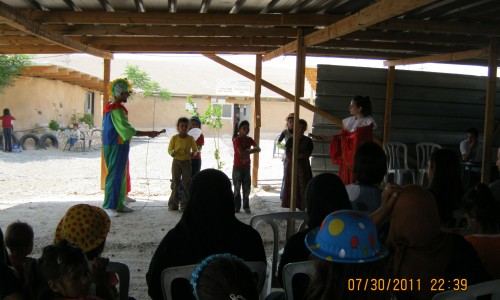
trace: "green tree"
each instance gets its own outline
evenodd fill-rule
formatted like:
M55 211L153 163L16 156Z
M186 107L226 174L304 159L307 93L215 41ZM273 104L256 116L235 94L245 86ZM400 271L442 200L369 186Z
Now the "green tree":
M166 101L171 99L172 95L167 89L161 87L158 83L151 80L150 75L146 72L141 70L135 65L127 65L124 74L129 81L130 81L134 88L142 90L145 96L158 96L162 100Z
M216 160L218 170L222 169L225 163L221 160L219 148L220 142L220 130L223 126L222 121L222 107L218 105L214 106L215 105L211 104L207 107L206 111L202 114L199 113L195 104L191 96L187 96L187 100L190 107L185 110L193 116L199 117L203 124L209 127L213 131L214 143L215 146L214 157Z
M22 69L27 66L31 65L31 57L27 55L8 55L0 54L0 93L8 86L13 86L13 80L20 76L22 73Z

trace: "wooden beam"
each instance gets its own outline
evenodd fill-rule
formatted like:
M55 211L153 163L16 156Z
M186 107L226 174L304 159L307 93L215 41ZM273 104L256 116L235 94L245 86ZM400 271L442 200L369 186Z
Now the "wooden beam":
M328 41L368 27L375 24L400 15L406 12L420 7L435 1L436 0L380 0L352 15L334 23L323 29L316 31L304 37L304 44L308 47ZM264 56L264 61L272 59L285 54L297 51L297 43L293 42L284 46L269 53Z
M116 52L143 53L182 53L205 54L263 54L271 49L271 47L261 46L150 46L146 45L130 46L123 46L119 45L115 46L111 45L106 47L109 51ZM1 47L0 51L2 51Z
M79 12L55 11L46 12L42 11L30 11L29 15L31 20L45 24L111 24L176 25L248 25L271 26L325 26L340 19L342 17L333 15L321 14L261 14L257 15L253 14L230 14L216 13L210 14L188 13L176 13L152 12L143 13L133 12L111 12L87 11L84 13Z
M384 117L384 125L383 140L383 144L384 144L390 141L390 135L392 115L392 110L394 94L394 85L395 67L391 65L388 69L387 77L386 90L385 110Z
M253 108L254 121L253 119L254 127L254 139L257 145L261 144L260 143L260 139L261 117L261 93L262 71L262 55L256 55L255 76L255 88L253 105L254 109ZM255 152L253 156L254 158L252 174L252 185L256 188L258 184L258 180L259 160L260 154Z
M490 182L491 172L491 163L492 137L495 114L495 103L497 76L498 60L498 41L492 37L489 49L488 78L485 103L485 108L484 139L482 159L481 182L488 184Z
M108 52L92 47L79 43L58 34L56 34L51 31L45 26L39 23L30 21L26 16L0 1L0 20L13 27L28 33L33 34L51 42L78 52L86 53L92 55L105 58L112 58L112 54Z
M238 26L228 26L224 27L218 26L201 26L203 27L191 26L153 25L154 26L132 25L101 25L97 26L84 24L70 25L63 24L59 25L54 24L52 25L47 25L49 28L66 36L79 36L83 35L102 36L157 36L183 36L228 37L232 36L247 37L259 36L272 37L287 37L294 38L296 35L296 28L281 28L277 27L267 28L262 28ZM2 33L2 27L0 27L0 33Z
M228 68L249 79L255 82L255 76L249 72L221 58L214 54L204 54L204 56ZM330 114L304 101L300 101L299 104L303 107L323 117L328 120L337 125L342 126L342 120L333 116ZM272 91L291 101L295 101L295 96L288 92L274 85L267 81L262 80L262 85Z
M7 45L9 46L2 45L0 48L0 53L7 54L50 54L57 53L61 54L68 53L78 53L78 51L61 46L57 45Z
M485 57L488 55L488 51L487 47L482 49L472 50L453 53L442 54L411 58L405 59L384 61L384 66L391 66L404 65L425 63L436 62L444 62L462 60L481 57Z

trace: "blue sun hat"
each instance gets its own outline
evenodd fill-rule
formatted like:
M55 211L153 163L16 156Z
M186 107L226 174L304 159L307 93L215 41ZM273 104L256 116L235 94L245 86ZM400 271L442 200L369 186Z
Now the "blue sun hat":
M341 210L329 214L323 221L322 225L310 231L306 236L305 243L309 250L316 256L322 259L335 262L346 263L360 263L376 261L384 257L388 254L388 249L378 243L376 227L367 214L356 211L348 210Z

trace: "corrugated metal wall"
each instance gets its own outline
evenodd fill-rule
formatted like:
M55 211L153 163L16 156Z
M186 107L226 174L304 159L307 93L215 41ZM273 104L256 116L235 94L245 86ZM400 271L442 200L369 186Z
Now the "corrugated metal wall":
M487 81L486 77L424 72L396 70L395 76L394 97L392 113L391 140L407 144L410 158L409 165L413 161L410 157L415 157L415 144L421 142L431 142L436 143L459 152L459 144L465 137L465 131L470 127L475 127L479 129L481 139L484 126L484 103ZM387 69L381 69L322 65L318 65L316 100L315 105L319 108L341 119L349 117L348 106L353 95L371 96L373 108L373 116L378 126L374 132L374 137L382 142L383 132L387 73ZM326 172L333 172L337 171L337 166L332 165L328 153L329 143L315 142L315 146L312 161L312 167L315 174ZM315 114L313 125L313 134L332 135L339 132L341 128ZM500 80L497 84L497 102L495 112L495 129L498 125L500 118ZM497 147L499 141L495 141Z

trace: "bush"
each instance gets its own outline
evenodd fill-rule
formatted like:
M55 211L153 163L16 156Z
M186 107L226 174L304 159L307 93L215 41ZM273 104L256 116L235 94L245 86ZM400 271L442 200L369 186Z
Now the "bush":
M55 120L51 120L48 125L51 130L55 131L59 130L60 126L58 122Z
M94 124L94 116L91 114L84 114L84 116L80 118L79 117L79 122L85 123L86 124L90 126L88 127L92 127Z

